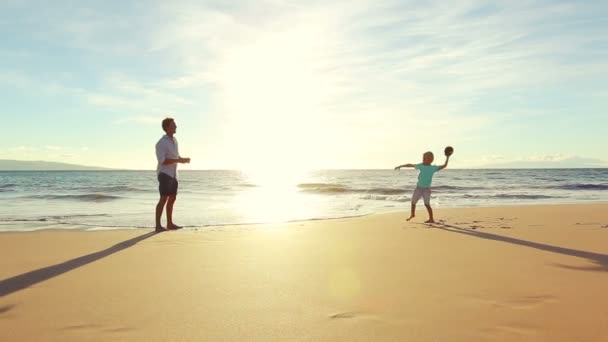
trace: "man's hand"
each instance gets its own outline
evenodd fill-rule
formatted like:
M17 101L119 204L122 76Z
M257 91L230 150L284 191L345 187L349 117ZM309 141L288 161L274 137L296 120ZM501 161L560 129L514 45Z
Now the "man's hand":
M183 163L190 163L190 158L180 158L180 162Z

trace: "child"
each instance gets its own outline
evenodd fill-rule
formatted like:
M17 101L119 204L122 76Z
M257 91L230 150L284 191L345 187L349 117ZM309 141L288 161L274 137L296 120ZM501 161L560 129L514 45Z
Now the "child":
M427 152L423 154L423 162L419 164L406 164L395 167L395 171L403 167L413 167L419 171L418 180L417 185L413 193L411 201L411 214L407 221L408 221L415 217L415 209L418 201L422 196L429 215L429 219L424 223L434 223L433 212L430 204L431 184L434 173L447 167L450 155L446 152L446 160L444 164L440 166L430 164L434 161L434 156L432 152Z

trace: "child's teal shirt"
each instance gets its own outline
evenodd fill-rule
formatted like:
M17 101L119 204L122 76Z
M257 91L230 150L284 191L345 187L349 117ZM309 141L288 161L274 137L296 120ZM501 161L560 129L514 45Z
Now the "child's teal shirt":
M427 165L420 163L415 166L416 169L419 170L418 181L417 186L423 188L431 188L432 178L435 172L439 171L439 166L435 165Z

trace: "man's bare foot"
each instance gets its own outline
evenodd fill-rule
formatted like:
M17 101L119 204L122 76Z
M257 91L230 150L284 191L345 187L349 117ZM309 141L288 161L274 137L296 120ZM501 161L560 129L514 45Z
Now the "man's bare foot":
M412 220L411 219L415 217L415 215L411 215L407 220L408 221Z
M183 227L181 226L177 226L179 225L171 224L173 225L168 225L167 229L170 230L175 230L180 229Z
M163 232L168 230L167 228L160 226L156 226L155 228L155 232Z
M435 221L431 219L428 220L423 223L435 223Z

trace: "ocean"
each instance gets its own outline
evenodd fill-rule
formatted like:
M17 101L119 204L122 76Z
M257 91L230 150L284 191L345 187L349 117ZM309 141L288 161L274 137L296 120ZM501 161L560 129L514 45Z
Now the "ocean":
M189 230L212 226L283 222L348 217L391 211L409 211L410 197L416 183L417 171L410 169L396 170L324 170L298 173L277 171L252 173L237 171L179 171L180 189L174 211L174 221ZM153 171L0 171L0 231L18 231L48 229L71 229L94 230L152 228L154 224L154 209L158 199L156 175ZM608 202L608 169L446 169L435 174L433 182L432 205L437 208ZM425 210L420 201L418 210Z

